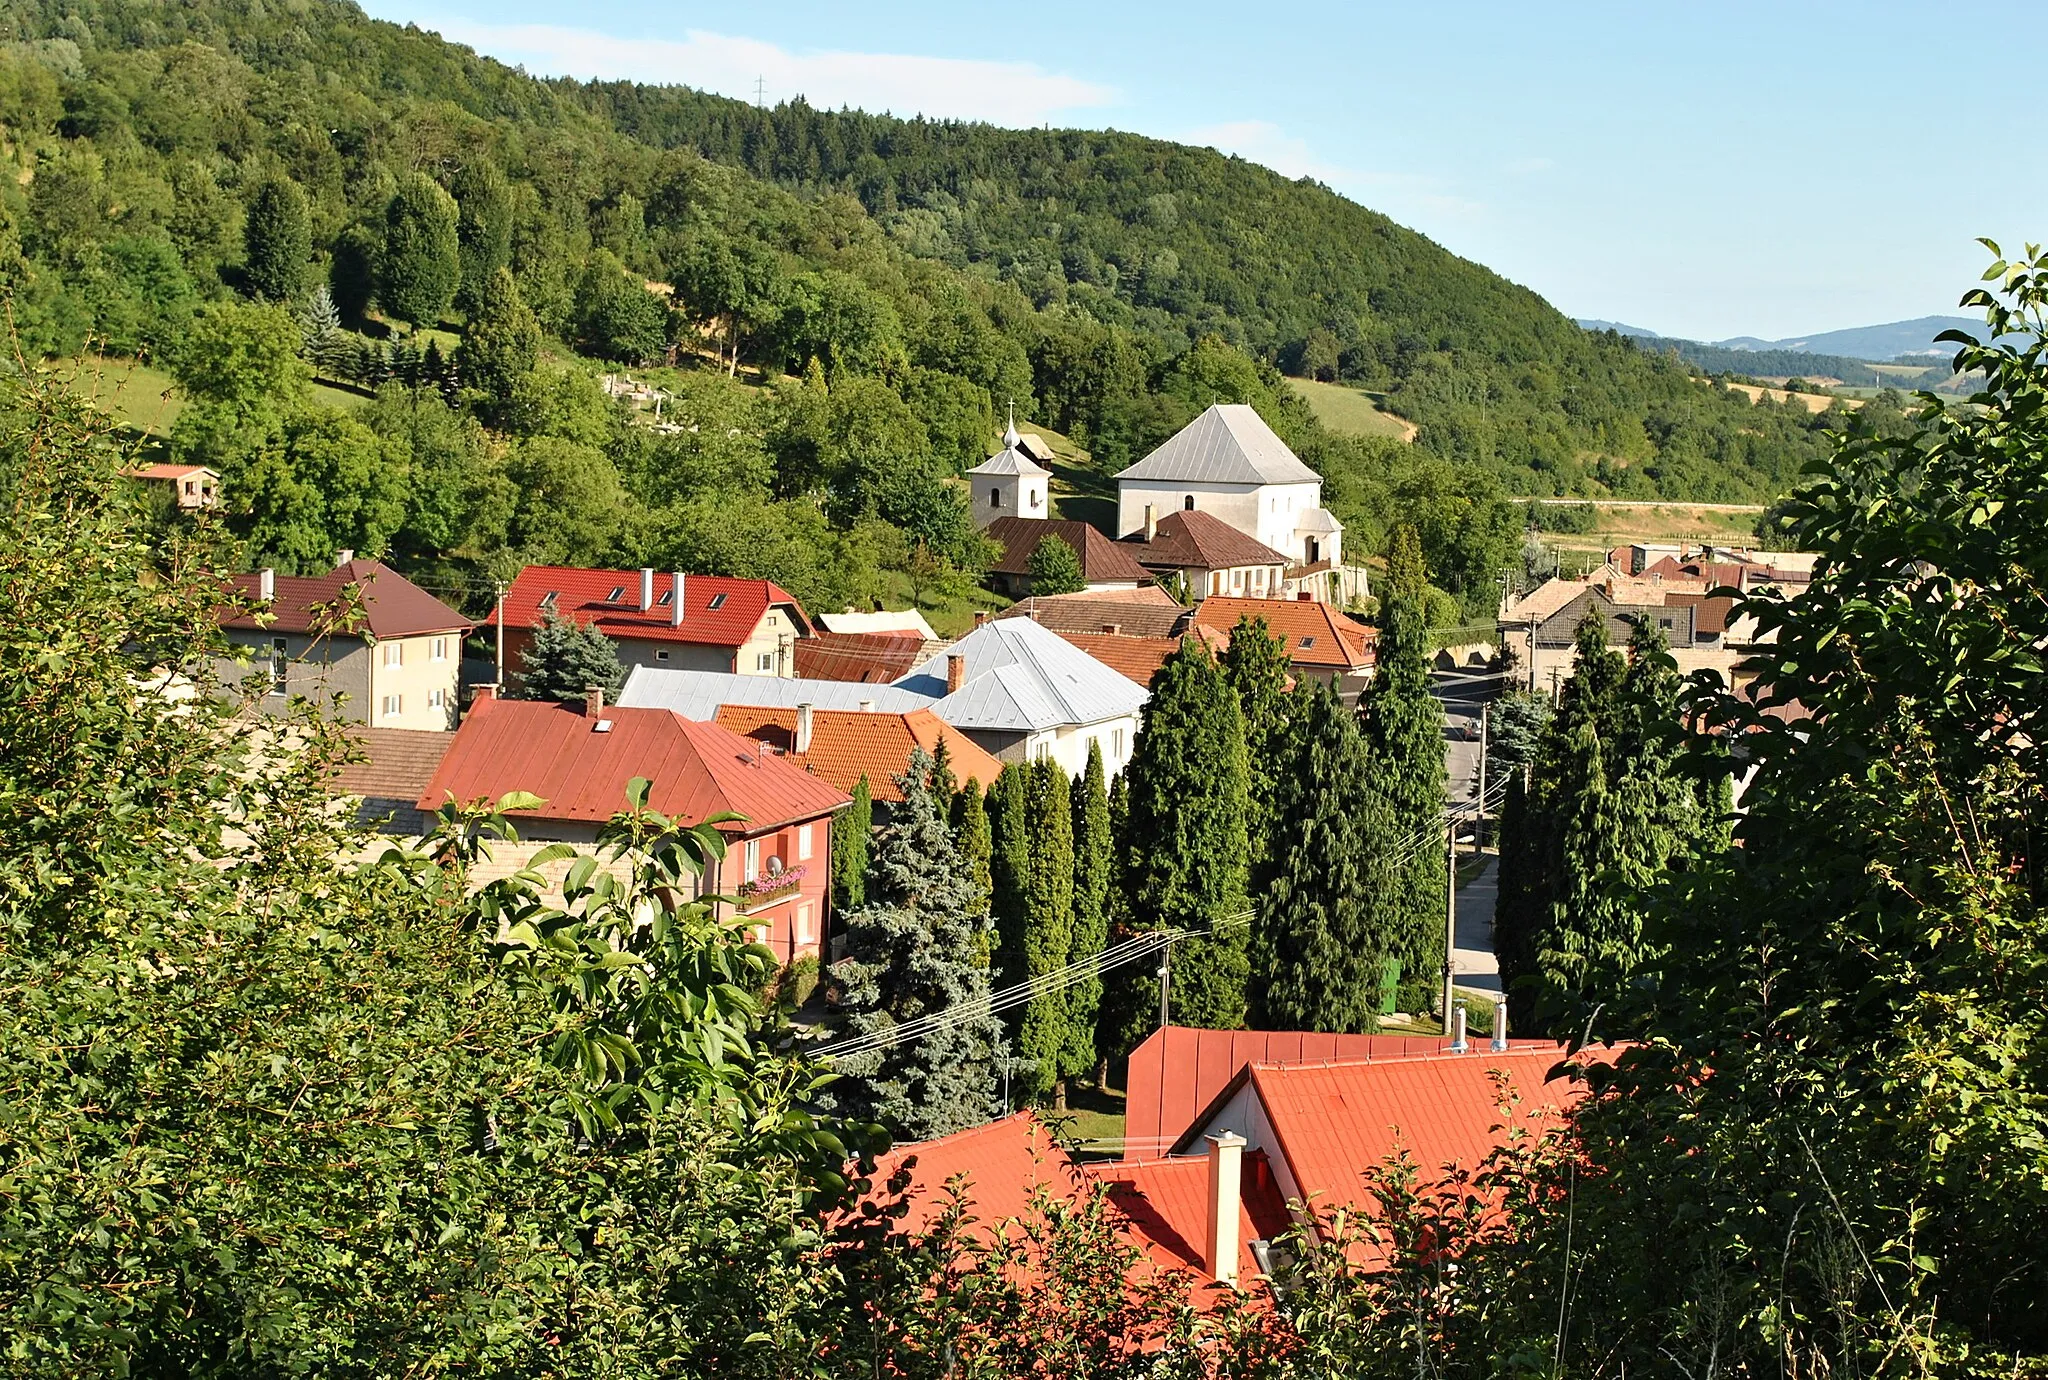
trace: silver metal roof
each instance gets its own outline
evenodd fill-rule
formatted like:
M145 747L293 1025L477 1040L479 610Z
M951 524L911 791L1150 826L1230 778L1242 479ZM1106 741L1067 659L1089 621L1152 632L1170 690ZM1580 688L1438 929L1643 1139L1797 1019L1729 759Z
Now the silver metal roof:
M1239 404L1215 404L1140 461L1116 475L1116 479L1252 484L1319 483L1321 477L1294 454L1251 406Z
M1297 518L1296 528L1297 532L1341 533L1344 529L1341 523L1325 508L1315 507L1304 510Z
M712 721L721 705L785 708L807 703L826 710L859 710L864 700L875 712L898 713L933 707L938 696L917 693L889 685L636 666L631 670L617 701L623 707L665 708L696 721Z
M1020 445L1012 445L986 460L979 465L963 472L970 475L997 475L1048 476L1052 473L1027 455Z
M957 728L1025 732L1065 725L1085 725L1137 713L1149 696L1145 690L1037 623L1022 618L990 621L894 684L898 689L936 698L931 707L940 718ZM965 657L963 686L951 696L945 693L949 656Z

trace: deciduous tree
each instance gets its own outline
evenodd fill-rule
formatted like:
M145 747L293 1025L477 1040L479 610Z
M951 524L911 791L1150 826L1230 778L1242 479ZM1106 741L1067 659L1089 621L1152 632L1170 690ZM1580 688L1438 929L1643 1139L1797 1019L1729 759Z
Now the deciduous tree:
M293 179L278 172L260 180L250 196L244 227L245 275L250 292L260 299L277 303L295 303L302 297L311 274L312 243L309 213L304 193Z
M1087 587L1080 559L1072 546L1058 536L1049 534L1039 541L1028 557L1027 566L1032 594L1036 596L1054 595L1079 592Z

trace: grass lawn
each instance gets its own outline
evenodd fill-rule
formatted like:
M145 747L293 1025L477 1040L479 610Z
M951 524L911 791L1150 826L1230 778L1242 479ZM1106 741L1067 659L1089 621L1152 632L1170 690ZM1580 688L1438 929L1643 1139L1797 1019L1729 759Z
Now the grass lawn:
M1079 1142L1083 1150L1106 1154L1120 1153L1126 1129L1124 1093L1113 1090L1104 1092L1087 1085L1070 1084L1067 1112L1063 1114L1046 1111L1039 1114L1050 1123L1060 1123L1066 1139Z
M168 371L126 357L83 357L59 362L58 369L80 392L123 426L143 435L160 438L168 436L185 406ZM362 393L322 383L313 383L310 390L312 400L319 405L353 411L370 400Z
M1341 434L1391 437L1405 442L1413 440L1418 428L1412 423L1381 410L1365 392L1349 386L1302 379L1290 379L1289 383L1309 404L1319 421L1326 427Z

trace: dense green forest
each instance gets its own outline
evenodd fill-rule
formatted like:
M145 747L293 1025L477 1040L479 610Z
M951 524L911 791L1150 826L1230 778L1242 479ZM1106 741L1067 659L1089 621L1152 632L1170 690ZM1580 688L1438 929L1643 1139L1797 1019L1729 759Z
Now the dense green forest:
M203 0L173 8L132 0L35 0L0 18L0 258L15 334L30 356L142 355L170 369L184 401L170 450L215 465L250 559L310 569L338 547L385 552L442 589L475 592L522 561L646 563L778 578L816 606L914 592L963 598L987 557L952 477L990 449L1004 402L1093 452L1065 481L1086 492L1217 400L1251 401L1320 472L1359 552L1377 551L1399 521L1420 529L1432 579L1484 614L1518 549L1517 492L1749 499L1777 495L1843 419L1694 383L1683 365L1580 330L1535 296L1332 193L1214 153L1122 135L1026 131L750 106L679 89L545 82L334 1ZM1361 383L1421 425L1415 446L1326 432L1282 380L1281 369ZM593 386L606 364L683 366L659 431Z

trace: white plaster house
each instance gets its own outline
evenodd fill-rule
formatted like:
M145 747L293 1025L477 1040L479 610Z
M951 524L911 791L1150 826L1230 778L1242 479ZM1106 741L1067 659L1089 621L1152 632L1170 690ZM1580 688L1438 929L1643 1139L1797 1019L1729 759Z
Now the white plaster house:
M1321 476L1300 460L1249 405L1217 403L1144 458L1118 474L1118 536L1141 533L1178 510L1208 513L1287 557L1286 592L1328 598L1329 581L1321 577L1342 567L1342 525L1321 504Z

